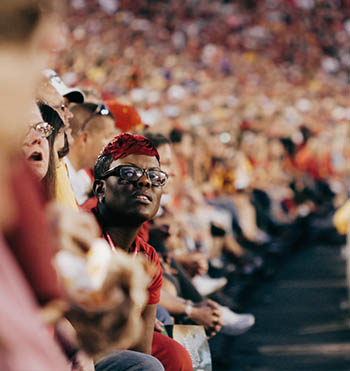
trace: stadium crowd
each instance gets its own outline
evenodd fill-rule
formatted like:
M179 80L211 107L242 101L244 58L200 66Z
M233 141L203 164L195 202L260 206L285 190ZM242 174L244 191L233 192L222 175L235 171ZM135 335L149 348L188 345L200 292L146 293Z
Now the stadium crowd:
M170 328L176 324L200 326L208 339L219 334L236 337L254 326L254 314L244 313L245 299L256 285L270 277L295 250L317 243L344 244L350 211L348 196L350 169L349 127L350 113L350 2L346 0L155 1L73 0L66 4L49 0L13 0L0 3L0 19L1 173L2 198L0 260L1 304L0 308L1 370L100 370L191 370L199 365L188 344L172 338Z

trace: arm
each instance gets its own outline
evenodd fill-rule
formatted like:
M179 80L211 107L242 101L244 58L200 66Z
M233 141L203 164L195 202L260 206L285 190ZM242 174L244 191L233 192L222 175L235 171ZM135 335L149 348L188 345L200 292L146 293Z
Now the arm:
M174 296L162 290L160 303L170 314L174 315L185 314L190 319L196 323L202 325L206 328L212 328L216 332L220 331L222 325L221 316L218 304L208 299L199 303L195 304L178 296Z
M193 252L188 254L180 255L176 256L175 259L184 267L191 277L192 277L198 274L200 275L205 274L208 270L208 261L207 257L203 254L199 252Z
M156 313L156 304L147 304L142 314L142 319L143 317L145 329L144 330L144 335L142 338L142 343L140 343L131 350L133 350L147 354L151 354L152 350L152 343L155 323Z

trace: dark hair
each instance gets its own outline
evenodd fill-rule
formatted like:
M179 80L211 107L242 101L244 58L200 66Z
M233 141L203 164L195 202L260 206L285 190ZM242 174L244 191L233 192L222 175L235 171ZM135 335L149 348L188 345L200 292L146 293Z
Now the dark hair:
M58 151L58 156L60 159L66 156L69 152L69 144L68 137L65 131L64 133L64 145L62 149Z
M182 139L184 133L183 130L177 129L172 129L169 135L169 138L172 143L179 143L183 140Z
M41 102L37 103L44 121L49 123L54 129L52 134L48 137L49 149L49 163L48 170L45 176L42 181L45 185L47 189L48 194L51 199L54 198L55 193L56 181L56 167L54 159L54 143L57 135L60 129L64 127L64 123L57 111L48 105Z
M97 159L94 168L94 177L95 179L99 179L109 170L110 166L113 161L113 155L111 154L106 154L108 155L101 156L100 154Z
M293 141L289 138L280 138L281 143L283 144L284 148L287 152L289 156L294 156L296 148L296 147Z
M54 129L54 132L48 137L52 140L54 140L57 134L62 127L64 127L64 123L63 121L56 110L50 106L42 102L39 102L38 104L43 120L51 125Z
M159 133L153 133L145 131L141 134L151 141L156 148L158 148L161 146L165 144L170 144L170 140L165 136Z

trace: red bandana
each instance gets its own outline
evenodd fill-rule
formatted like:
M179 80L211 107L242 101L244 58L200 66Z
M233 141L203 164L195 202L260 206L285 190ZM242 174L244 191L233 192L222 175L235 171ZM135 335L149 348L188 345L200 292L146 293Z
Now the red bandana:
M113 155L113 160L116 160L120 158L123 158L131 154L144 155L151 156L155 156L159 162L160 158L157 150L154 146L150 140L143 136L130 134L131 133L122 133L114 138L103 150L100 156L103 156L111 154Z

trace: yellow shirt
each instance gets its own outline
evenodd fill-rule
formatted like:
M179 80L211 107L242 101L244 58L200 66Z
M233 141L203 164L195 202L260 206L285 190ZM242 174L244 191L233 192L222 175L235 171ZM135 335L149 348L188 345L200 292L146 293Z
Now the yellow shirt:
M350 221L350 201L347 201L346 203L335 212L333 219L333 223L337 230L339 234L346 234L347 232L347 228Z
M61 158L60 162L60 166L56 170L56 191L55 189L56 197L56 201L73 208L74 209L78 210L78 206L70 183L66 166L63 160Z

